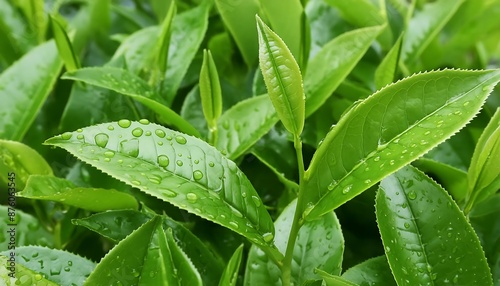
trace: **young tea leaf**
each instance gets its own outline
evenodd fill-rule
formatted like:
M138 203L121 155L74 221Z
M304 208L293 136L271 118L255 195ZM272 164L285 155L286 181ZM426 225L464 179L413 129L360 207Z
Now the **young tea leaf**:
M396 282L393 277L389 265L385 256L380 256L373 258L369 259L359 264L354 266L343 273L342 277L350 281L358 284L363 285L367 284L371 286L397 286Z
M388 175L414 160L451 136L468 123L480 109L489 94L500 79L500 70L478 71L456 70L445 70L418 74L388 86L372 95L345 114L334 128L327 135L313 157L309 168L306 172L305 189L308 190L306 199L309 203L308 210L308 219L313 219L336 208L356 196Z
M63 148L81 160L130 185L188 211L229 228L258 244L266 246L273 240L274 228L270 216L254 188L246 177L238 168L235 163L229 160L213 147L203 141L143 120L132 122L128 120L119 121L88 127L48 139L45 143Z
M77 55L76 55L71 43L71 41L65 30L63 26L60 22L55 16L50 16L50 20L55 41L60 55L65 65L67 71L73 71L79 69L81 66Z
M383 180L376 198L376 212L378 224L388 261L398 285L443 285L450 282L463 285L493 285L490 271L479 240L476 234L462 212L445 190L424 174L412 167L408 166Z
M305 116L305 98L301 72L298 65L283 40L268 27L263 22L258 16L256 16L259 39L259 61L261 70L265 81L269 96L275 108L279 118L287 130L296 136L300 135L303 129Z
M211 54L210 51L204 50L203 53L203 62L200 74L199 86L201 99L202 102L203 112L209 127L212 128L216 127L217 121L220 116L222 112L222 96L220 83L218 74L216 66Z
M170 39L172 30L171 24L175 14L176 14L176 8L175 1L171 1L169 8L165 17L162 24L158 41L156 47L156 59L155 63L156 63L161 74L165 74L169 52Z
M239 270L242 258L243 252L243 245L240 245L236 250L231 258L228 263L222 275L221 279L219 283L219 286L236 286Z
M318 269L314 271L318 274L318 275L322 277L324 281L326 286L358 286L358 284L352 282L340 276L334 275L331 274L321 270Z
M115 209L138 209L138 202L133 196L113 189L87 188L78 187L68 180L51 176L31 175L28 180L25 189L17 194L20 197L31 198L29 199L56 201L72 206L97 212Z
M393 82L396 76L398 65L400 58L400 54L403 36L401 35L398 39L394 45L384 58L380 64L377 68L375 74L375 84L377 89L380 89L385 86Z

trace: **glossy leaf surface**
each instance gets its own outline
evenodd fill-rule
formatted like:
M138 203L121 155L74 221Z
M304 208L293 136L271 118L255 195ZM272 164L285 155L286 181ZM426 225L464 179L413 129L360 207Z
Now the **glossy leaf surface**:
M314 269L318 268L332 274L340 275L344 248L344 240L337 217L332 211L322 217L318 220L306 222L299 231L295 245L293 254L292 273L292 281L297 285L302 285L305 281L313 279L319 279L320 277L314 274ZM250 249L245 276L245 285L281 285L280 274L279 268L267 257L263 251L254 246ZM275 242L278 249L284 253L287 245L294 214L296 207L296 199L288 206L287 206L275 223L276 233L276 237Z
M346 279L359 285L382 286L395 286L397 285L392 275L389 265L385 256L381 256L369 259L349 269L341 275Z
M138 209L138 202L133 196L113 189L89 188L78 187L67 180L51 176L31 175L27 182L26 187L23 191L18 193L18 196L33 199L55 201L96 212L115 209Z
M80 63L77 55L76 55L71 43L71 41L65 30L63 26L56 17L52 16L50 17L51 21L52 31L53 32L55 41L59 54L64 62L67 71L71 71L81 68Z
M490 271L477 235L459 208L445 190L421 172L412 167L408 166L383 180L376 198L376 210L377 220L388 261L398 285L444 285L451 282L455 284L470 285L493 285Z
M221 279L219 283L219 286L236 286L239 270L242 258L243 252L243 245L239 246L241 247L238 247L229 261L222 275Z
M379 89L393 82L396 77L396 74L398 67L403 36L400 36L394 45L384 58L380 64L377 68L375 75L375 80L376 88Z
M316 273L322 277L326 286L357 286L358 284L353 283L350 281L342 277L337 275L333 275L326 272L318 269L317 271L316 269Z
M233 160L244 154L250 148L274 126L278 122L278 118L276 112L268 95L264 94L259 96L250 98L242 101L233 106L222 115L218 123L218 138L216 147L220 150L225 152L227 157Z
M332 130L328 134L314 155L309 168L306 172L305 188L309 191L307 197L309 204L309 218L313 219L343 204L379 181L386 176L406 165L451 136L468 123L479 110L493 88L500 79L500 70L482 71L444 70L418 74L395 83L375 93L346 113Z
M297 136L300 135L303 129L305 116L305 98L301 72L297 63L283 40L268 27L257 16L257 23L259 38L259 60L260 66L269 95L279 117L286 129L291 133Z
M0 76L0 98L2 102L0 109L0 117L2 120L0 123L0 139L21 140L34 120L38 111L42 106L53 87L56 80L62 67L62 62L59 57L54 41L49 41L31 50L18 61L5 70Z
M9 210L9 206L0 206L0 211L5 214L0 221L0 229L5 230L0 233L0 250L7 250L10 240L10 233L5 232L15 225L16 233L16 242L15 246L34 245L53 247L54 244L53 239L53 235L47 231L37 218L18 209L15 212L16 216L14 221L10 221L8 216ZM10 211L12 213L12 207Z
M382 24L385 21L380 11L371 1L367 0L326 0L327 3L337 8L341 11L343 18L355 25L359 27L364 27L378 25Z
M231 229L245 236L256 243L265 245L272 240L274 230L271 218L255 190L246 177L235 164L205 142L193 137L182 134L144 120L138 122L122 121L93 126L51 138L45 143L63 148L81 160L128 184L138 188L144 192L169 202L181 208Z
M0 255L0 278L5 284L9 286L14 285L20 285L24 286L33 285L58 286L58 284L51 281L45 278L40 274L35 272L21 264L16 264L15 271L11 271L11 268L8 267L9 263L10 256L6 255ZM14 273L16 278L12 278L9 274L11 274Z
M216 123L222 112L222 99L221 88L218 74L216 66L211 54L210 51L204 50L203 55L203 62L200 74L200 80L199 87L203 110L204 115L209 126L214 126L218 123Z
M174 17L176 13L176 8L175 1L171 1L169 7L169 8L161 26L160 33L158 41L156 45L156 61L155 61L160 72L163 74L165 73L167 66L167 61L169 53L170 40L172 29L171 25Z

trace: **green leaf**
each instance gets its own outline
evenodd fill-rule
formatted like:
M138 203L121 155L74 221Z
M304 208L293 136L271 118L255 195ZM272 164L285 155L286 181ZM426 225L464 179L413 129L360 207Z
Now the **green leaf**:
M332 211L319 219L314 221L308 221L300 228L294 249L292 269L292 280L295 285L302 285L305 281L313 279L319 279L320 277L314 274L314 269L318 268L335 275L340 275L344 248L344 240L337 217ZM280 277L281 273L278 267L272 263L261 249L253 245L249 253L245 277L245 285L281 285ZM275 223L276 233L276 237L275 242L278 249L284 253L287 245L293 219L296 208L296 199L283 210L283 211Z
M17 196L33 199L55 201L68 205L96 212L115 209L138 209L138 202L133 196L113 189L89 188L78 187L68 180L51 176L35 175L31 175L28 180L25 189L21 192Z
M62 78L80 81L93 85L109 89L130 97L138 101L157 113L159 120L164 123L174 125L182 131L190 135L199 136L199 132L186 121L182 117L166 106L160 103L161 98L151 89L147 83L140 78L125 70L111 67L97 67L95 68L85 68L71 72L65 73Z
M259 196L245 175L237 168L236 164L229 160L213 147L197 138L182 134L144 120L138 122L122 121L102 124L85 128L48 139L45 143L63 148L81 160L128 184L138 188L142 191L202 217L227 227L245 236L255 243L267 246L272 239L274 231L272 221Z
M6 62L7 66L11 64L21 57L30 47L30 45L33 41L30 37L27 26L20 13L15 8L11 0L0 0L0 41L3 45L0 45L0 59L2 58Z
M227 265L222 275L221 279L219 283L219 286L236 286L237 279L242 258L243 252L243 246L245 245L240 245L236 250L231 258L227 264Z
M50 281L55 282L54 285L65 285L69 281L78 285L82 285L87 276L92 272L95 266L95 263L87 259L66 251L37 246L23 246L15 249L17 266L21 266L21 265L40 274L34 276L35 280L42 277L42 275ZM8 256L10 251L5 251L0 253L2 255ZM33 284L21 284L24 285L47 285L35 283ZM22 274L17 277L22 277Z
M360 285L381 286L395 286L397 285L392 275L389 265L385 256L380 256L373 258L369 259L347 270L342 276L344 278L352 282L356 283Z
M340 276L334 275L332 275L324 271L318 269L314 271L322 277L326 285L327 286L357 286L358 284L350 282L350 281Z
M425 49L438 34L462 4L465 0L438 0L438 1L427 3L421 11L418 11L410 21L405 32L405 38L402 45L401 56L402 59L405 63L410 64L414 63Z
M365 27L379 25L383 24L385 20L380 11L373 3L373 1L365 0L326 0L327 3L335 7L340 10L344 19L353 24L359 27Z
M43 226L37 218L18 209L15 212L15 221L9 221L10 216L6 216L9 212L9 207L1 205L0 210L4 215L2 220L0 220L0 229L5 230L0 233L0 249L5 250L9 249L10 235L7 231L15 224L15 228L17 233L15 244L16 247L26 245L37 245L50 247L54 246L53 237Z
M40 274L35 272L21 264L17 264L13 269L8 266L10 262L9 261L12 257L8 255L0 255L0 278L5 283L7 283L3 285L36 285L55 286L59 285L47 279Z
M257 32L254 28L255 19L255 15L259 13L260 5L259 1L255 0L234 1L216 0L215 1L218 11L226 27L231 34L242 55L245 62L248 66L253 66L256 61L258 56L257 49L258 47Z
M3 72L0 76L0 97L2 101L0 108L0 116L2 120L0 123L0 139L7 139L19 141L22 139L29 128L53 87L57 79L62 66L62 62L59 57L54 41L50 41L36 47L29 52Z
M266 85L269 95L279 117L285 127L288 131L296 136L300 135L303 129L305 117L305 98L301 72L298 65L283 40L268 27L264 24L260 18L256 15L259 38L259 58L260 66Z
M60 55L65 65L67 71L73 71L81 68L81 66L77 55L76 55L71 43L71 41L66 32L63 26L58 19L54 16L50 16L50 20L55 42Z
M305 116L308 117L323 105L330 96L344 80L364 55L376 37L382 32L383 27L377 26L359 29L345 33L328 42L311 60L308 65L308 69L304 79L304 87L307 95Z
M114 63L122 60L126 62L127 70L134 74L138 74L150 72L151 68L150 64L151 54L154 53L154 49L156 42L151 40L157 37L160 29L156 26L152 27L144 28L132 34L125 39L118 48L111 59L110 63Z
M4 140L0 140L0 179L5 185L8 181L9 173L15 173L15 182L17 190L22 190L24 187L29 176L34 174L47 175L52 175L52 169L42 156L36 151L30 147L19 142Z
M308 211L308 219L313 219L336 208L356 196L388 175L406 165L451 136L469 122L479 110L489 94L500 79L500 70L480 71L452 70L445 70L418 74L390 85L372 95L345 114L334 128L327 135L313 157L309 168L306 172L304 186L308 191L305 199L309 202Z
M212 128L216 127L218 119L222 113L222 97L221 88L218 75L216 66L211 54L210 51L204 50L203 53L203 62L200 74L199 87L203 110L204 115L209 126Z
M159 71L161 74L165 74L167 67L167 63L169 52L170 41L172 30L172 21L177 10L176 8L175 1L172 1L169 6L169 8L161 26L159 38L156 46L155 61Z
M375 84L377 89L380 89L385 86L393 82L397 74L398 64L399 63L401 47L402 43L403 35L401 35L398 39L394 45L384 58L380 64L377 68L375 75Z
M469 186L468 192L469 206L472 207L472 205L481 201L498 192L500 185L500 167L498 163L500 160L500 108L498 108L481 135L475 149L468 172Z
M276 112L267 94L250 98L242 101L233 106L220 117L218 124L218 137L216 147L226 153L227 158L234 160L241 156L274 126L278 121Z
M442 285L449 283L468 285L493 285L490 271L478 238L476 234L459 208L445 190L425 175L412 167L408 166L383 180L376 198L376 212L378 224L388 261L398 285Z

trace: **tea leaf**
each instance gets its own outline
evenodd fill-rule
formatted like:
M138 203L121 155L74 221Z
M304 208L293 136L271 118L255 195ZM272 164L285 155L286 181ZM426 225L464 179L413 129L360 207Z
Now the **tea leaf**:
M217 125L217 121L220 116L222 112L222 96L220 84L216 66L211 54L210 51L203 50L203 62L201 71L200 76L200 80L199 87L203 110L204 115L209 126L212 128Z
M376 88L379 89L393 82L396 76L398 65L400 58L400 54L403 36L401 35L398 39L394 45L384 58L378 67L375 73L375 80Z
M23 138L52 89L57 79L62 66L62 62L59 57L54 41L49 41L40 45L33 49L4 71L0 76L0 96L2 103L0 107L0 116L2 119L0 123L0 138L19 141Z
M326 0L327 3L339 9L342 13L342 17L351 23L359 27L365 27L379 25L383 24L385 20L380 11L371 1L367 0Z
M15 249L17 266L23 266L40 274L32 276L36 282L28 285L40 285L38 280L41 280L42 274L49 280L47 281L55 282L54 285L63 285L70 281L78 285L82 285L87 277L93 270L95 266L95 263L87 259L66 251L37 246L22 246ZM0 253L2 255L9 256L8 250ZM17 273L18 277L24 279L24 275Z
M330 274L324 271L318 269L314 271L322 277L326 285L327 286L358 286L358 284L354 283L351 282L344 278L340 276Z
M25 189L17 194L18 196L33 199L55 201L96 212L114 209L138 209L138 204L135 198L128 194L111 189L91 188L84 188L76 186L68 180L51 176L31 175L28 180Z
M57 48L61 57L64 62L67 71L73 71L79 69L81 66L77 55L76 55L71 43L71 41L66 32L63 26L56 17L50 15L50 19L53 35L54 33L54 39L56 43Z
M288 131L296 136L300 135L303 129L305 116L305 98L301 75L299 67L283 40L268 27L267 27L257 15L257 23L259 38L259 58L260 66L266 85L269 95L279 117L285 127Z
M98 67L96 68L85 68L72 72L68 72L63 75L62 79L70 79L84 82L93 85L109 89L130 97L140 102L152 110L157 113L159 120L167 124L171 124L175 126L180 130L190 135L199 136L199 132L179 115L169 108L158 102L162 99L151 89L147 83L140 78L125 70L109 67Z
M48 139L45 143L63 148L81 160L124 182L137 188L146 193L200 216L229 228L245 236L255 243L266 246L273 238L274 228L270 217L257 193L245 175L237 168L236 164L229 160L213 147L200 139L182 134L144 120L138 122L122 121L102 124L85 128Z
M26 36L29 35L28 28L21 15L15 8L13 1L4 0L0 0L0 41L3 45L0 45L0 59L3 58L7 65L10 65L23 55L30 47L32 41Z
M309 63L307 72L304 78L304 87L307 95L305 116L308 117L323 105L326 101L352 70L366 52L372 43L382 30L381 26L375 27L371 27L359 29L345 33L333 39L324 46Z
M45 278L40 274L35 272L21 264L16 264L13 268L9 267L9 259L13 258L7 254L8 255L0 255L0 280L4 281L5 285L39 285L54 286L58 286L58 284L51 281ZM15 278L14 278L8 274L15 273ZM23 283L21 284L21 278Z
M15 246L34 245L52 247L54 246L53 235L47 231L38 219L18 209L15 212L15 228L17 233L22 234L30 234L28 235L19 235L16 237ZM8 225L14 223L9 220L10 216L4 215L0 221L0 229L8 231L11 226ZM5 236L0 236L0 249L7 250L9 245L10 240L5 238ZM9 206L0 205L0 210L5 214L9 213Z
M318 220L306 222L299 231L294 250L294 262L292 265L292 279L295 285L302 285L305 281L313 279L319 279L320 277L314 274L314 269L318 268L336 275L340 275L344 248L344 240L337 217L332 211L322 217ZM269 259L257 246L252 246L249 253L245 277L245 285L281 285L279 268L269 260ZM276 233L275 244L284 253L286 248L296 207L296 199L283 210L283 211L275 223Z
M219 133L216 147L225 152L227 157L232 160L236 159L242 155L273 127L278 121L276 112L267 94L249 98L238 103L225 112L220 118L218 124L218 131Z
M493 285L491 274L478 238L476 234L459 208L445 190L425 175L412 167L408 166L383 180L376 198L376 209L377 219L388 261L398 285L408 285L431 284L438 285L445 284L451 281L456 284L473 285Z
M170 41L172 30L171 24L175 14L176 14L176 8L175 1L171 1L169 8L161 26L159 38L156 47L156 52L155 54L156 58L155 62L157 65L158 69L161 74L165 74L167 66L167 61L169 53L169 49Z
M221 279L219 283L219 286L235 286L237 281L240 266L242 258L243 252L243 245L240 245L240 247L238 247L229 261L222 275Z
M392 275L389 265L385 256L380 256L373 258L369 259L347 270L342 276L344 278L352 282L362 285L367 284L371 286L395 286L397 285Z
M406 165L451 136L469 122L479 110L489 94L500 79L500 70L480 71L454 70L443 70L417 74L393 84L372 95L345 114L334 128L328 133L323 142L314 155L309 168L306 172L305 187L309 204L308 219L313 219L338 207L359 194L386 176Z

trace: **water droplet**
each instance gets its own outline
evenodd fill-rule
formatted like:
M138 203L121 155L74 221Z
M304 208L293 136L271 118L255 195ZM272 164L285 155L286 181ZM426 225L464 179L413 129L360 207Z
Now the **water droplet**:
M157 162L159 165L159 166L163 167L167 167L169 164L169 158L165 155L159 155L157 158Z
M463 105L464 107L470 104L469 100L468 102L467 100Z
M378 156L374 158L374 161L378 162L380 159L380 157Z
M194 163L197 164L199 163L199 160L194 160Z
M84 135L80 134L78 134L77 137L77 139L81 140L84 139Z
M225 129L229 129L229 122L227 121L225 121L222 123L222 127Z
M145 136L151 136L152 132L151 134L151 131L146 131L145 134Z
M144 125L148 125L150 123L149 120L145 119L140 119L139 122L140 123Z
M142 128L136 127L138 128L133 129L132 134L132 135L136 137L140 137L143 133L143 132Z
M420 143L420 145L426 145L429 143L425 140L421 140Z
M63 140L68 140L72 137L72 133L70 132L66 132L61 135L61 136Z
M157 142L158 145L161 146L164 144L162 141Z
M111 158L116 154L112 151L106 151L105 153L104 151L104 156L110 158Z
M214 167L215 166L214 162L209 162L209 164L207 164L211 167Z
M34 275L35 280L38 281L42 280L43 276L42 275L37 273L37 274Z
M180 135L179 135L175 137L175 139L177 143L182 145L186 144L187 141L186 138Z
M458 275L455 275L453 279L453 283L457 284L458 282Z
M238 223L234 221L230 221L229 224L235 228L238 228L239 227Z
M343 188L342 193L343 195L344 193L344 195L349 193L353 186L352 184L349 185Z
M118 125L123 128L127 128L131 125L131 121L126 119L123 119L118 121Z
M80 129L77 129L78 134L79 133L83 132L83 129L79 128Z
M405 221L404 226L406 229L410 228L410 225L407 221L406 223Z
M463 113L460 111L456 111L452 114L456 115L460 115Z
M372 181L369 179L368 179L363 182L366 184L370 184Z
M160 184L162 180L162 178L158 175L152 174L148 176L149 181L155 184Z
M423 134L425 135L429 135L431 132L432 131L427 131Z
M177 160L176 162L177 166L181 167L182 165L183 167L183 162L181 160Z
M95 137L94 137L96 145L103 148L106 147L107 143L108 143L109 137L107 134L103 133L98 133L100 134L95 135Z
M188 202L192 203L196 203L197 199L198 201L198 196L196 194L192 193L188 193L187 195L186 193L186 198L188 201Z
M158 129L154 131L156 132L155 133L158 137L163 138L164 138L166 134L163 130L159 129Z
M388 254L391 250L389 246L386 246L385 249Z
M141 182L136 180L133 180L130 182L134 185L141 185Z
M253 196L251 197L253 201L256 206L256 207L260 207L262 203L261 202L260 198L256 196Z
M330 191L332 191L336 185L337 183L338 182L334 181L328 185L327 189Z
M114 126L112 125L108 125L107 129L111 131L114 130Z
M394 160L390 160L390 165L394 165L395 163L395 161Z
M139 143L138 139L133 139L129 140L125 140L120 142L120 152L121 152L133 157L137 157L139 153Z
M417 193L416 195L415 191L410 191L408 194L408 198L411 200L415 200L417 197Z
M161 193L168 197L172 198L177 196L177 193L167 189L160 189Z
M274 235L271 233L266 233L262 235L262 237L266 243L267 243L271 242L274 238Z
M201 180L203 177L203 173L199 170L195 170L193 173L193 178L196 180Z

